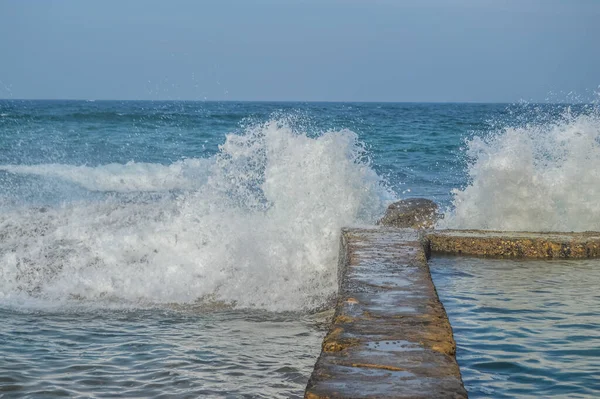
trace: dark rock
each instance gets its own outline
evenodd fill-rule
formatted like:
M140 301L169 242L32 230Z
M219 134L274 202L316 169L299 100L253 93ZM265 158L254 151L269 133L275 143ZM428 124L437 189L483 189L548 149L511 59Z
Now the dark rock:
M429 199L421 198L411 198L398 201L389 206L384 217L377 223L384 226L404 228L425 229L432 228L440 217L437 204Z

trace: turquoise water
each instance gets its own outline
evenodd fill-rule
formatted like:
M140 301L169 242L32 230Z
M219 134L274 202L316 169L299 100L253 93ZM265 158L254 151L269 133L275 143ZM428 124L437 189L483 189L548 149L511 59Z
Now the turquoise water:
M5 396L154 396L300 397L319 351L324 319L319 312L330 307L337 289L337 247L341 226L374 224L393 199L421 196L436 200L446 211L443 226L527 230L600 230L600 177L600 125L596 106L576 105L310 103L12 101L0 100L0 310L3 321L1 332L0 389ZM549 391L557 380L540 383ZM565 281L565 293L578 286Z
M594 398L600 396L600 296L597 289L600 284L600 260L560 261L531 261L433 257L430 264L433 280L450 319L457 345L457 359L470 398Z
M474 131L489 132L496 120L508 115L507 105L418 104L275 103L136 102L25 101L2 101L0 105L0 165L43 164L58 164L99 166L111 163L146 162L167 165L185 158L211 157L218 152L218 145L225 141L225 133L244 132L242 127L271 120L285 119L297 130L319 135L328 130L351 129L367 146L376 171L387 178L395 191L401 192L410 189L414 195L427 195L443 201L448 199L449 191L464 180L464 173L459 156L462 139ZM17 177L4 173L2 183L21 187L9 180ZM64 197L66 193L56 190L50 195ZM22 198L23 191L13 191L13 195ZM31 200L33 193L25 192ZM52 186L46 185L47 190L53 190Z

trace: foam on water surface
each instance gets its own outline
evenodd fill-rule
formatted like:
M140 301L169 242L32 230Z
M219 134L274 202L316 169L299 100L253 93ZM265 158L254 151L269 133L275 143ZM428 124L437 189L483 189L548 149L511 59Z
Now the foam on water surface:
M127 193L145 191L162 191L180 189L192 189L201 187L206 181L206 173L211 163L211 159L187 159L167 165L131 161L125 164L118 164L114 163L95 167L83 165L50 164L34 165L0 165L0 171L24 175L34 175L42 177L60 179L80 186L88 190L101 192L108 191Z
M264 124L251 126L241 135L229 134L217 155L209 159L184 160L167 166L155 164L102 165L95 167L50 164L33 166L3 165L0 169L15 174L34 175L69 181L92 191L126 192L129 196L107 195L100 200L76 200L49 207L13 206L0 213L0 297L5 306L64 306L75 302L103 306L151 306L161 304L215 301L241 307L261 308L275 311L308 309L320 306L335 292L337 245L341 226L375 222L391 197L378 176L364 160L365 154L356 134L348 130L326 132L315 138L296 132L283 121L271 121ZM156 197L130 195L136 191L161 191L172 190Z

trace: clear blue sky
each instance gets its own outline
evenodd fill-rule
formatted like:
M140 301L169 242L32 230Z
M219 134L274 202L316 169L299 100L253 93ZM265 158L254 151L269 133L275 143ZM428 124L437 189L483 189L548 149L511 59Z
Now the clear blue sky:
M453 101L496 102L565 100L566 93L573 91L586 96L598 90L600 83L600 0L224 0L188 1L118 0L0 0L0 98L139 99L361 101Z

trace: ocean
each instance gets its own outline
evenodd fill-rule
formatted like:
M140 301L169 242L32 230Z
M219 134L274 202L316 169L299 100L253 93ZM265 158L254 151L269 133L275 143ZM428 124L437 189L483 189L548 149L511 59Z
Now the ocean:
M374 224L393 200L412 197L433 198L445 212L438 227L541 231L600 231L600 112L595 104L452 104L374 103L55 101L0 100L0 317L0 397L78 396L83 397L301 397L319 351L335 293L339 228ZM448 293L441 294L454 326L465 314ZM456 334L459 365L468 364L459 351L467 345L486 347L486 343ZM576 394L589 395L589 380L568 374ZM499 386L488 397L505 397L515 387ZM588 345L578 334L565 335L569 345ZM565 278L563 296L576 295L576 288ZM465 384L477 393L477 379L466 373ZM521 360L515 358L493 367L510 369ZM597 361L589 356L583 366L600 371ZM529 340L523 344L533 357L538 349ZM597 295L584 305L598 309ZM547 397L552 396L553 379L547 379ZM524 291L535 289L537 278L526 276L532 283ZM503 370L490 369L488 375L502 375ZM540 365L542 375L555 369ZM482 292L464 293L478 299ZM597 287L599 275L590 273Z

